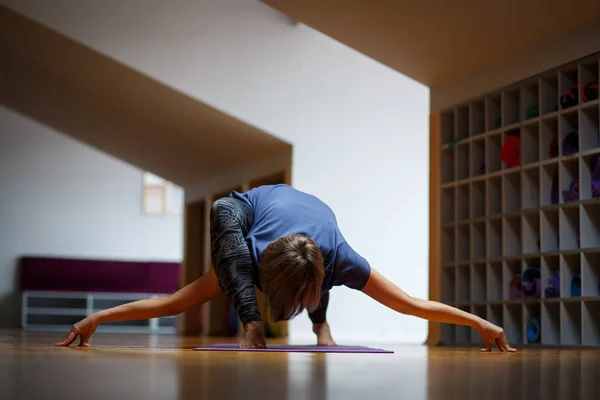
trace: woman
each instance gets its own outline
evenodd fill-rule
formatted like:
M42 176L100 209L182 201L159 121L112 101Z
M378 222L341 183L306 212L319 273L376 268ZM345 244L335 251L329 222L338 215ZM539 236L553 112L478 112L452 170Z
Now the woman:
M217 200L211 207L211 255L214 269L169 297L137 301L98 312L75 324L59 346L68 346L80 336L80 346L87 346L90 338L100 323L176 315L195 305L209 301L224 292L231 300L243 324L244 338L240 347L265 348L264 327L254 291L255 286L264 293L273 321L289 320L307 309L319 345L335 345L325 318L331 287L342 285L361 291L380 303L398 312L438 322L465 325L477 329L486 346L481 351L491 351L493 341L501 351L513 352L517 351L509 345L501 328L476 316L441 303L411 297L371 267L368 262L351 248L339 230L334 213L327 205L315 197L286 185L271 185L257 188L244 193L232 192L229 197Z

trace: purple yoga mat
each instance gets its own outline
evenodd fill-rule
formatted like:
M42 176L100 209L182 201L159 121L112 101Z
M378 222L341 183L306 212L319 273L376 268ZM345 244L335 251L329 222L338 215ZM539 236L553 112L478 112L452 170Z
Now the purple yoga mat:
M359 346L327 346L305 345L269 344L266 349L240 348L238 344L232 343L226 344L214 344L209 346L193 348L196 351L227 351L250 352L302 352L325 353L375 353L392 354L395 352L388 350Z

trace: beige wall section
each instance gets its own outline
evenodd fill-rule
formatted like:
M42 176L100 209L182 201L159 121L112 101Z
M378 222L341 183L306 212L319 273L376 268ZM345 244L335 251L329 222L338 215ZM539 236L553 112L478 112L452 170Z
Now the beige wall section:
M528 77L594 53L600 51L600 19L596 19L579 28L553 39L542 42L501 61L443 85L430 87L431 114L456 104L519 81Z

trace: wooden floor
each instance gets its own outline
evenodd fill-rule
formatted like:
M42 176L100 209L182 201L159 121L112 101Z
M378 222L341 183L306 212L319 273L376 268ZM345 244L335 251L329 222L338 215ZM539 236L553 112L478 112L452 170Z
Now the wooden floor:
M445 399L589 399L600 399L600 350L579 350L527 349L515 354L481 354L475 349L443 348L428 348L421 346L380 346L395 350L396 354L309 354L192 352L191 347L218 341L168 336L122 335L96 334L90 348L55 348L54 343L62 338L61 334L23 333L16 331L0 331L0 399L227 399Z

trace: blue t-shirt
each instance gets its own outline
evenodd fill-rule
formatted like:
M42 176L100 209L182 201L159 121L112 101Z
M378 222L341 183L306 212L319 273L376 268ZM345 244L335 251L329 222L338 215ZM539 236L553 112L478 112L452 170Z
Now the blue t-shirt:
M368 280L370 273L370 264L349 246L338 228L336 218L332 210L324 203L314 196L300 191L285 184L262 186L244 193L232 192L230 197L243 201L250 205L254 212L254 222L246 238L256 268L258 268L260 258L265 248L272 242L281 237L291 234L302 234L312 239L320 248L324 258L325 274L322 291L328 291L334 286L343 285L354 289L361 290Z

